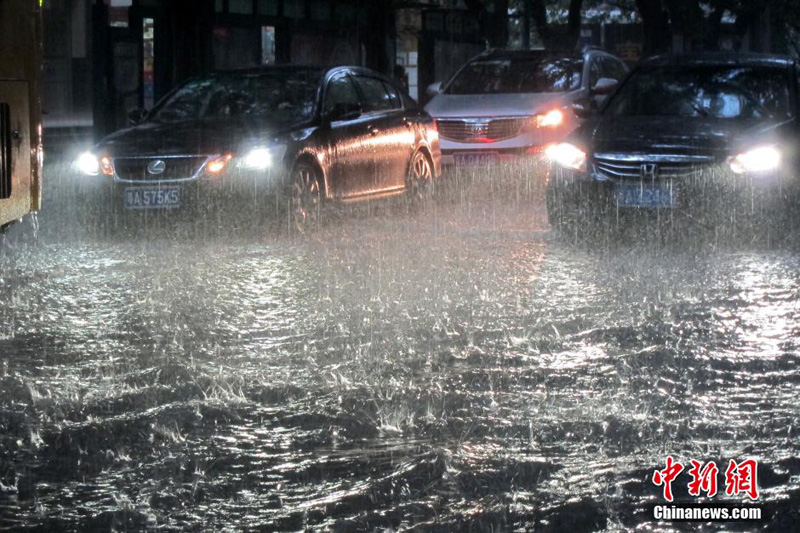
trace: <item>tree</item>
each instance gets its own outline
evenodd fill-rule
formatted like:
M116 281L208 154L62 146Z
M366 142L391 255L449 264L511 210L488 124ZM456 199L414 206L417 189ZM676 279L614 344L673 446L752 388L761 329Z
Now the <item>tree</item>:
M482 35L486 35L490 46L495 47L505 47L508 41L508 22L509 0L465 0L465 5L477 20L481 29Z
M561 50L574 49L580 35L581 20L581 10L583 6L583 0L569 0L566 27L548 24L546 0L526 0L526 8L530 7L530 13L536 27L537 32L546 49Z

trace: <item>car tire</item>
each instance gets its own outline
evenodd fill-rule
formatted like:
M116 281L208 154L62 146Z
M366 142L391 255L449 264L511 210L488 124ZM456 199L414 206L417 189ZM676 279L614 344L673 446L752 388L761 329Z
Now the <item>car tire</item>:
M291 173L286 194L289 226L290 233L305 235L318 229L321 225L323 193L322 182L319 172L316 167L304 161L296 163Z
M424 151L420 150L415 152L410 161L406 178L406 187L408 202L411 207L423 207L427 205L432 201L434 193L434 188L433 165L431 160Z

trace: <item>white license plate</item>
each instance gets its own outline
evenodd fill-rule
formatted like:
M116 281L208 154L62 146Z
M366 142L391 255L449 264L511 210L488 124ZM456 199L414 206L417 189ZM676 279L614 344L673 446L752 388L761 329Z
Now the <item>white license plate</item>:
M495 152L470 152L468 153L454 154L454 161L456 166L475 167L488 166L496 164L499 162L499 155Z
M172 208L180 206L180 187L159 187L157 188L128 188L124 189L123 206L128 209L147 209Z

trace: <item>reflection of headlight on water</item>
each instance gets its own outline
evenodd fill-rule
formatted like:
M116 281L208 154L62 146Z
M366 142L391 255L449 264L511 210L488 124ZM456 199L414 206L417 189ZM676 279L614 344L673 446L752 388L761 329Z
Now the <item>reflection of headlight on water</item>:
M734 172L739 174L747 172L759 173L777 170L780 166L781 162L781 153L775 146L763 146L741 153L732 159L730 163L730 167Z

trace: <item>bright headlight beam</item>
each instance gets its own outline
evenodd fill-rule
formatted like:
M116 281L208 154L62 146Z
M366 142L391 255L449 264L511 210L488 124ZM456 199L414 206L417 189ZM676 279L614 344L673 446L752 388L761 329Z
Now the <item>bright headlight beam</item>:
M96 156L90 152L84 152L76 159L76 165L81 172L88 175L98 175L100 172L100 162Z
M747 172L751 172L756 173L773 171L780 167L781 161L781 153L776 147L770 146L765 146L752 149L742 153L732 159L730 165L732 170L736 173L741 174Z
M554 109L544 114L537 115L536 120L537 126L542 127L556 127L562 124L564 119L564 115L562 111L558 109Z
M243 160L243 165L248 168L255 169L266 169L272 165L272 155L268 149L264 148L256 148L248 151Z
M586 153L577 147L569 143L561 143L547 148L546 153L547 157L552 161L564 167L576 170L585 170L586 166Z

